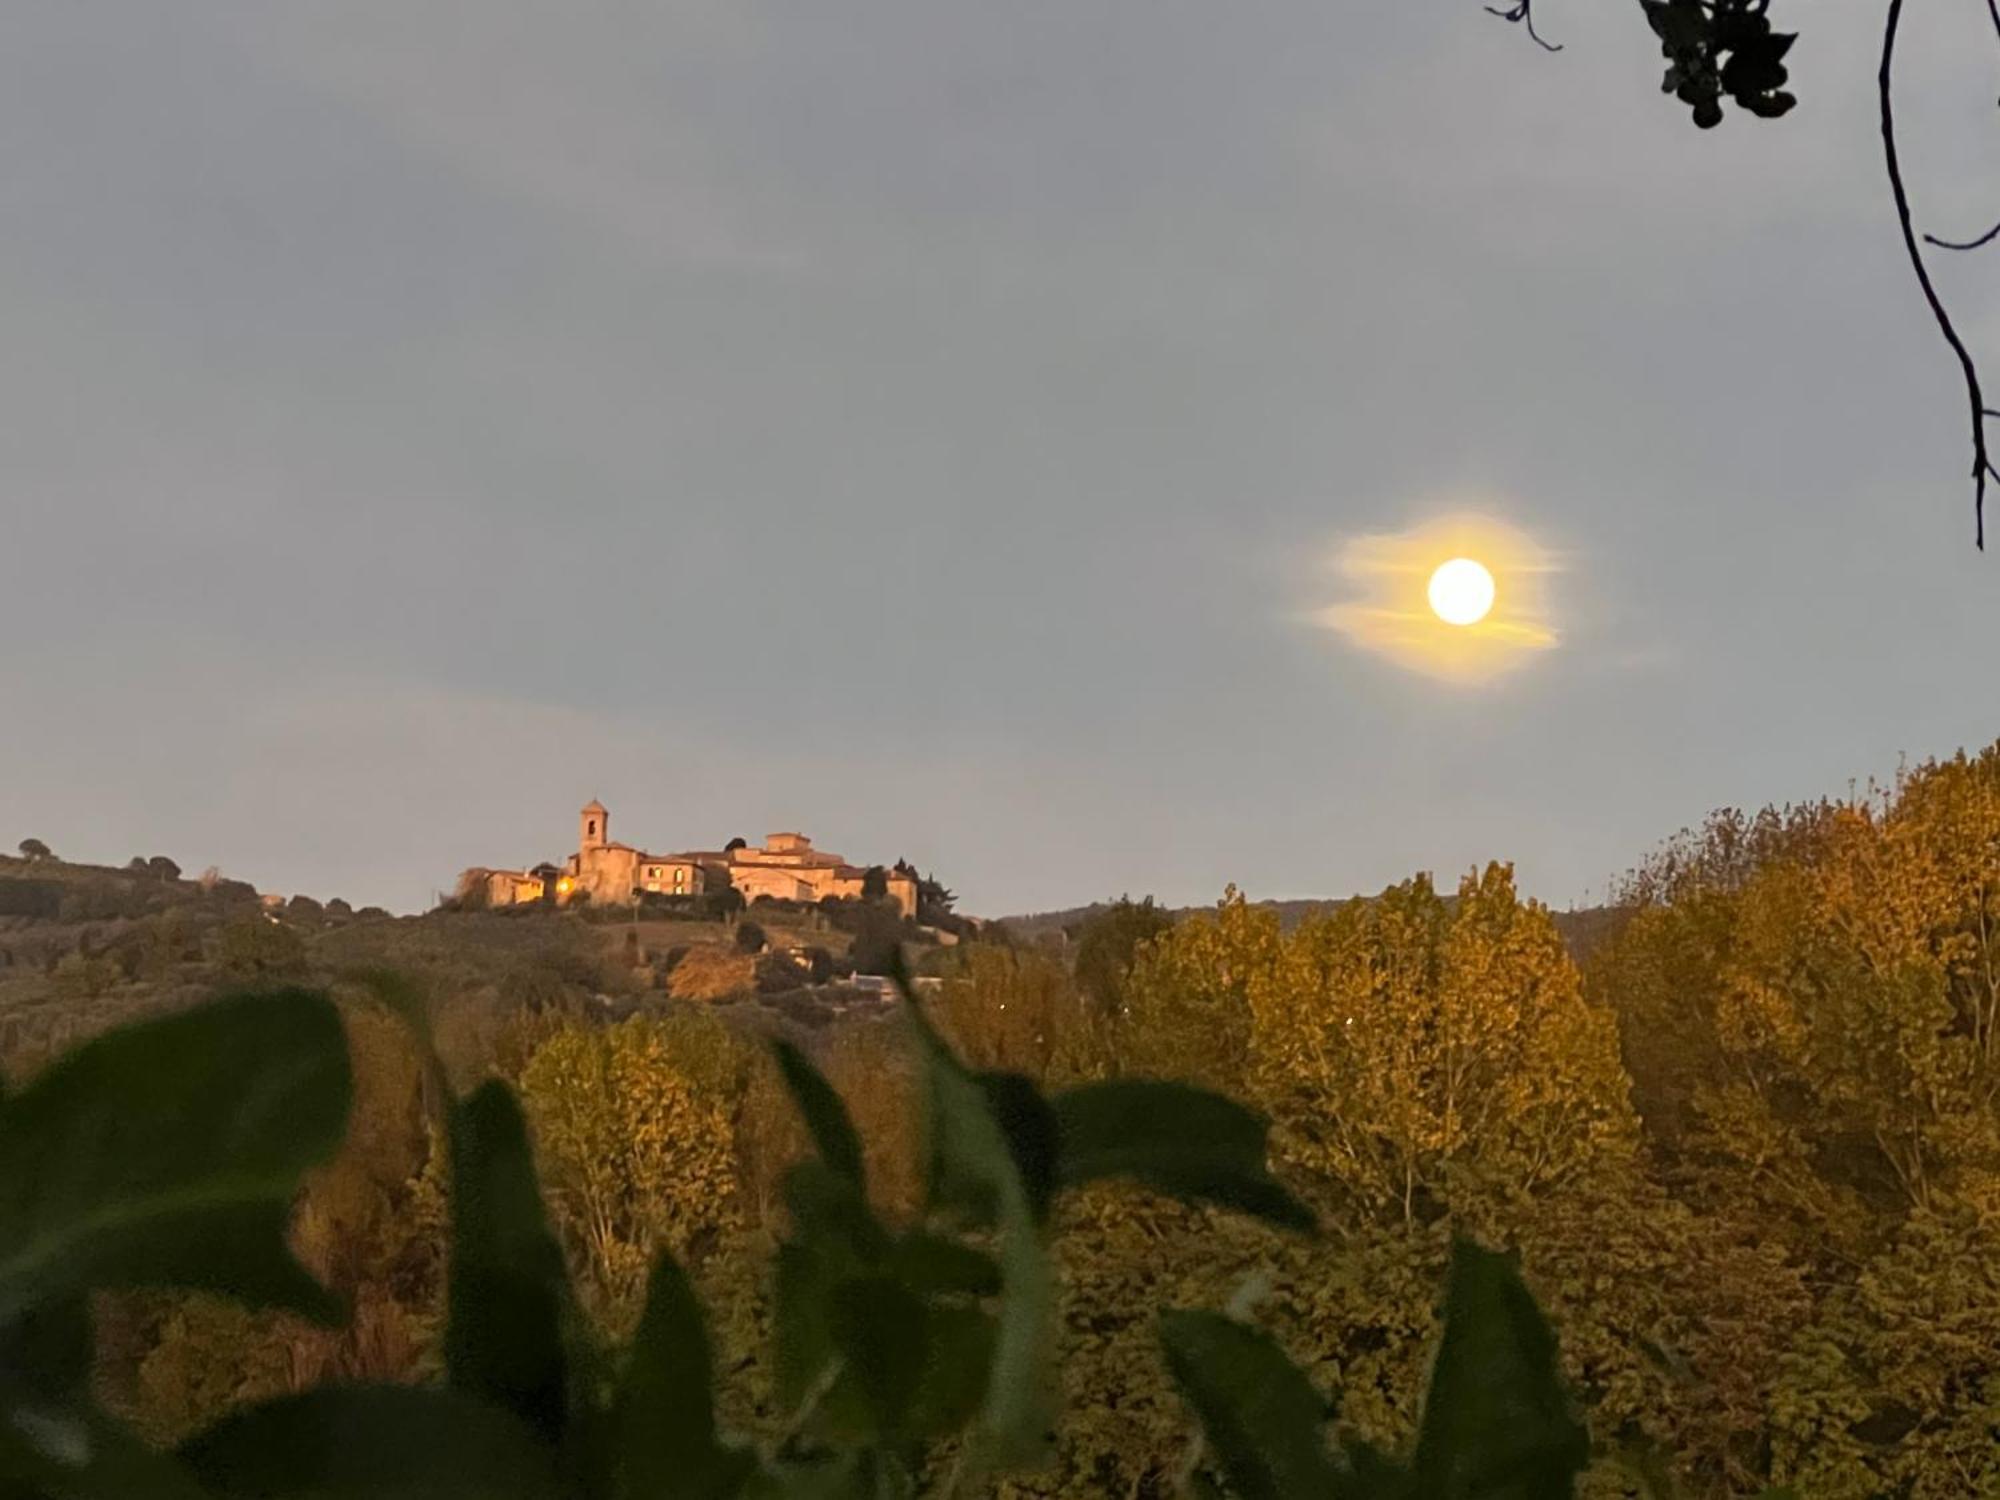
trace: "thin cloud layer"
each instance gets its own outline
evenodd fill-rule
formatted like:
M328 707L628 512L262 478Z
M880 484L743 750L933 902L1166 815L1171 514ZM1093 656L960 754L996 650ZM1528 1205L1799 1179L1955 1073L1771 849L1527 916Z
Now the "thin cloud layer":
M1526 665L1560 643L1549 584L1559 568L1554 555L1519 528L1485 513L1463 512L1416 524L1401 531L1357 536L1342 545L1335 568L1356 596L1324 608L1316 618L1357 647L1406 669L1441 680L1470 684L1492 682ZM1454 558L1472 558L1492 573L1496 586L1492 609L1470 626L1448 624L1431 609L1427 596L1428 581L1440 565Z

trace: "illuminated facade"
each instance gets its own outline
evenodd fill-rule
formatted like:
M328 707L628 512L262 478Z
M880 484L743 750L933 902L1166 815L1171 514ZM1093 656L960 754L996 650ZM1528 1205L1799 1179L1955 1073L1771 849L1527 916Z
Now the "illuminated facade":
M492 907L551 900L564 905L582 892L594 903L628 904L644 893L685 897L733 887L749 902L761 898L813 903L832 898L861 899L868 872L833 853L816 849L805 835L794 832L772 833L760 848L741 844L725 850L656 854L610 839L608 810L595 799L579 811L578 848L560 867L545 865L522 871L475 868L466 871L459 882L460 899L475 898ZM885 895L905 916L915 916L917 903L916 879L902 870L885 871Z

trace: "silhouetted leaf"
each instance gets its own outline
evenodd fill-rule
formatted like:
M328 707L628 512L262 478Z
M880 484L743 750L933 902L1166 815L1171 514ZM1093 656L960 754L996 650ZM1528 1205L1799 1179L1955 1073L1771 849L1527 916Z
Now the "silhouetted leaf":
M1062 1186L1078 1186L1104 1178L1128 1178L1184 1200L1213 1202L1295 1228L1311 1228L1312 1214L1270 1177L1267 1166L1267 1124L1259 1115L1219 1095L1183 1084L1145 1080L1113 1080L1070 1089L1056 1096L1052 1106L1059 1131L1058 1180Z
M843 1365L843 1381L849 1381L865 1406L869 1436L879 1443L891 1443L901 1435L904 1417L925 1371L926 1311L920 1298L888 1275L847 1279L833 1288L828 1309L830 1330Z
M563 1334L569 1294L561 1252L547 1225L520 1108L506 1085L493 1080L454 1106L451 1118L451 1245L444 1354L451 1385L510 1411L551 1441L564 1431L568 1404L568 1365Z
M928 1308L924 1365L921 1379L906 1426L912 1437L938 1436L958 1432L977 1414L983 1400L997 1334L995 1319L978 1307L933 1304Z
M67 1399L80 1393L89 1380L93 1352L91 1315L87 1299L80 1294L31 1306L11 1324L0 1329L0 1386L18 1385L42 1398Z
M163 1285L207 1289L333 1322L340 1304L298 1265L284 1243L290 1206L304 1172L332 1156L344 1129L351 1087L344 1035L335 1009L324 997L297 989L229 996L193 1010L112 1031L67 1055L0 1107L0 1323L41 1301L104 1286Z
M796 1238L822 1245L841 1244L857 1266L871 1266L889 1253L890 1239L853 1181L818 1159L797 1162L786 1172L782 1192Z
M1588 1436L1574 1414L1560 1378L1555 1339L1541 1311L1507 1258L1462 1241L1455 1244L1444 1306L1444 1326L1427 1396L1414 1463L1421 1494L1441 1500L1543 1500L1572 1493L1574 1476L1588 1460Z
M827 1316L828 1300L837 1277L830 1272L824 1258L800 1243L790 1242L778 1246L773 1280L776 1394L788 1413L796 1411L833 1363L835 1347Z
M1268 1334L1219 1313L1187 1310L1165 1313L1160 1326L1168 1364L1182 1393L1193 1408L1230 1490L1244 1500L1303 1500L1334 1495L1341 1473L1326 1445L1326 1402Z
M837 1092L797 1047L781 1040L773 1045L784 1081L807 1126L821 1160L835 1172L850 1180L858 1191L865 1191L865 1171L861 1143L846 1109Z
M218 1496L268 1500L278 1497L310 1497L314 1500L554 1500L565 1493L557 1478L553 1454L531 1431L505 1412L447 1389L394 1386L334 1386L258 1406L226 1419L186 1445L180 1454L194 1474Z
M963 1243L919 1229L904 1235L895 1248L892 1262L896 1274L913 1289L930 1294L997 1295L1002 1287L1000 1268L990 1255Z
M1002 1282L998 1332L981 1412L975 1457L982 1466L1031 1462L1040 1455L1051 1420L1047 1372L1054 1292L1053 1279L1040 1238L1035 1198L1023 1176L1016 1145L994 1110L995 1090L969 1074L929 1026L904 979L907 1008L924 1053L929 1097L933 1189L950 1201L983 1203L1000 1229L999 1262ZM1018 1106L1019 1094L1006 1090Z
M999 1124L1011 1151L1036 1222L1044 1222L1056 1185L1059 1129L1051 1107L1031 1078L1010 1072L987 1071L973 1076L985 1096L994 1120Z
M664 1254L652 1270L644 1312L634 1338L619 1400L618 1425L619 1474L622 1491L636 1500L719 1500L738 1493L756 1465L752 1454L723 1446L715 1428L711 1351L699 1304L680 1266Z

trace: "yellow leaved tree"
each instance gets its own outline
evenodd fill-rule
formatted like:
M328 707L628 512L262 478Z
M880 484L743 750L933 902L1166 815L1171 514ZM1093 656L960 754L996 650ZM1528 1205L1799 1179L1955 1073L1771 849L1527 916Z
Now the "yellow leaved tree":
M719 1092L701 1085L665 1022L637 1017L601 1030L574 1028L558 1032L542 1044L521 1074L520 1085L545 1185L560 1230L584 1272L594 1310L613 1330L623 1330L636 1313L646 1268L663 1248L685 1259L703 1233L727 1229L735 1219L735 1172L732 1123Z

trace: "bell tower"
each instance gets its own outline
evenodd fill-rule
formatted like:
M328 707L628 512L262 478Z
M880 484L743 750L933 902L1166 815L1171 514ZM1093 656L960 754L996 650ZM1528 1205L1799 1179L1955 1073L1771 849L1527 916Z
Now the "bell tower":
M608 810L598 801L594 799L580 811L579 851L587 851L604 847L608 841Z

